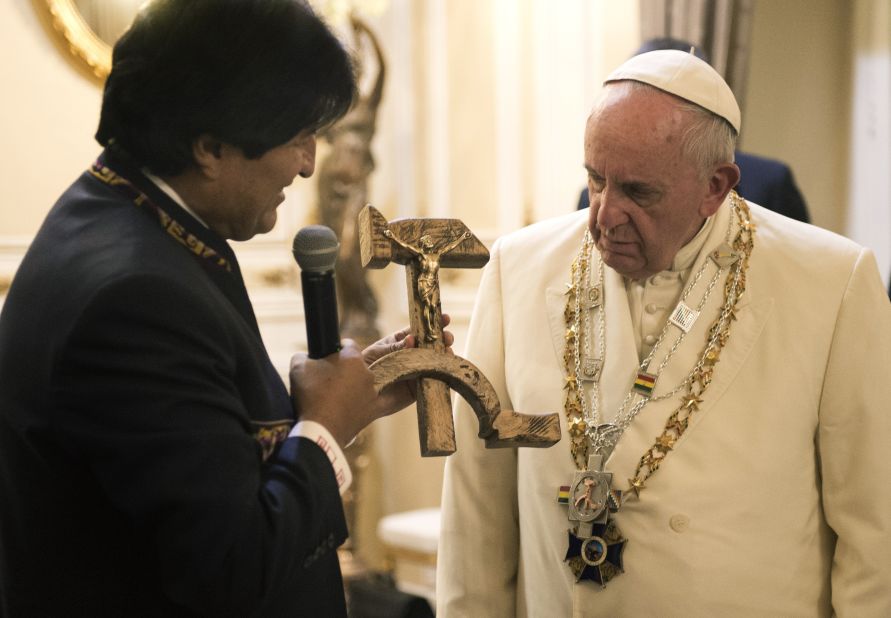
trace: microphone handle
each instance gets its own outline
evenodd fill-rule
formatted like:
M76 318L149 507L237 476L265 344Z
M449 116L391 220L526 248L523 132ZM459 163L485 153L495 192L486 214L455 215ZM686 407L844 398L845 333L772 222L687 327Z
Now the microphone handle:
M310 358L316 359L323 358L341 349L334 271L312 272L303 270L301 274L302 290L306 323L308 354Z

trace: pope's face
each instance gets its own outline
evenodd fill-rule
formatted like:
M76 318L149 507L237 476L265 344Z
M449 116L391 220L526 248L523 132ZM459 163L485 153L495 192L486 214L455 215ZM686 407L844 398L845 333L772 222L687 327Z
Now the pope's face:
M709 181L681 151L681 138L689 120L689 113L678 108L678 101L670 95L650 90L633 90L621 82L606 87L602 101L589 118L585 136L585 166L588 172L588 191L590 200L589 229L605 263L624 276L634 279L642 279L669 268L678 250L693 238L711 212L703 205L709 193Z
M315 167L316 138L315 134L307 132L298 135L284 144L271 149L255 160L247 158L240 149L224 144L220 158L220 172L215 203L204 217L209 226L225 238L236 240L247 240L255 235L268 232L273 228L277 218L277 208L285 199L283 189L291 184L298 174L305 178L311 176Z

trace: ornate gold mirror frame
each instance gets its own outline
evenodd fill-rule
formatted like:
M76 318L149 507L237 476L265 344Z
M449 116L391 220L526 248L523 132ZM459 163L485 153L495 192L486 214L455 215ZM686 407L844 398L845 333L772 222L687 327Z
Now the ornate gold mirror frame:
M77 0L34 0L35 4L43 4L48 8L55 30L63 37L72 55L84 63L99 81L104 81L111 69L112 50L113 42L106 41L96 33L82 14L77 4ZM387 7L389 0L310 0L329 20L343 21L351 10L361 9L363 13L374 14L382 13Z
M97 78L104 80L110 71L112 51L111 46L97 36L84 19L73 0L45 0L53 20L54 27L66 40L73 55L85 62Z

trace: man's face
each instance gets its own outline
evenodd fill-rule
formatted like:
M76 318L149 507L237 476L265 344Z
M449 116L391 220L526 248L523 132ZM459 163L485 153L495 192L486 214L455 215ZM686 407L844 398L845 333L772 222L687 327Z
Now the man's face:
M224 144L220 157L220 180L216 193L216 202L205 218L210 227L226 238L234 240L247 240L256 235L271 231L277 219L277 208L285 199L283 189L291 184L296 176L310 177L315 167L316 138L314 133L301 133L286 143L271 149L255 160L247 158L239 148Z
M590 200L589 229L605 263L624 276L634 279L642 279L669 268L678 250L693 238L710 212L703 204L708 194L709 179L701 177L698 168L681 152L681 139L689 118L671 95L645 90L630 90L626 83L606 86L604 98L588 120L585 137L585 166L588 172L588 191Z

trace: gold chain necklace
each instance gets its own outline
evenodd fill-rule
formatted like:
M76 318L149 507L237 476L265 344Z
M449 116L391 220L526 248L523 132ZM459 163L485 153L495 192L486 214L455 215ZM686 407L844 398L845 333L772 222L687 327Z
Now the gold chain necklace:
M751 221L747 204L733 191L730 196L740 228L732 244L732 250L738 257L732 266L732 272L725 282L724 301L721 311L709 329L707 341L698 361L685 382L685 393L678 408L669 416L663 431L656 439L653 445L641 456L633 478L629 479L630 489L638 497L646 482L659 468L662 462L688 428L690 419L699 409L703 396L711 383L714 370L720 359L720 355L729 340L731 324L737 319L735 312L739 301L745 291L748 263L754 244L755 225ZM718 259L730 259L730 256L714 256Z
M568 419L572 455L577 468L584 468L590 451L603 455L604 459L633 419L648 403L671 398L685 387L685 382L681 382L673 389L658 395L654 393L655 382L672 358L705 305L726 267L719 264L694 310L686 304L691 293L697 286L710 262L705 260L682 292L678 306L667 321L648 355L639 365L638 376L647 376L653 384L646 387L636 384L623 400L613 420L607 424L599 424L599 378L605 352L605 313L602 306L603 261L598 259L597 280L591 287L589 270L590 258L594 245L590 233L586 231L570 288L581 292L575 294L575 312L566 314L567 326L567 344L564 361L574 363L576 380L570 384L578 401L572 408L582 412ZM660 349L672 325L677 326L680 331L670 348L652 373L648 373L656 351ZM596 356L590 356L590 343L593 335L589 324L591 313L596 314L598 348ZM732 226L729 221L725 237L725 252L730 252L729 239ZM632 405L636 392L645 394ZM585 384L590 384L591 394L585 393ZM688 315L688 323L681 321L679 316ZM590 311L582 311L584 297L586 308ZM585 314L584 326L581 318Z
M595 361L581 358L580 338L580 311L595 310L603 314L602 263L598 283L593 287L587 287L592 248L587 232L579 254L572 264L564 318L567 327L564 360L566 375L564 407L569 428L571 457L577 470L573 485L560 487L557 501L569 505L569 519L575 526L569 530L569 548L566 560L578 580L590 579L603 585L622 570L622 554L625 542L610 514L617 512L623 501L623 492L611 488L612 474L604 471L603 467L617 441L636 414L651 400L665 399L683 391L680 405L669 417L662 432L640 459L624 499L633 493L636 497L689 426L690 419L698 410L729 336L738 303L745 290L748 263L754 243L754 226L746 203L733 190L730 195L731 207L739 228L732 242L723 244L708 256L719 268L695 311L683 302L701 276L704 266L692 278L670 320L683 331L653 376L644 371L665 334L665 329L651 352L642 364L635 386L625 399L614 424L597 425L596 389L592 397L590 414L587 409L580 377L583 373L599 382L604 355L604 324L600 323L600 357ZM708 332L705 345L695 365L681 383L666 394L654 398L655 381L698 315L720 274L727 266L731 269L725 282L723 305ZM640 398L628 411L626 406L634 396Z

